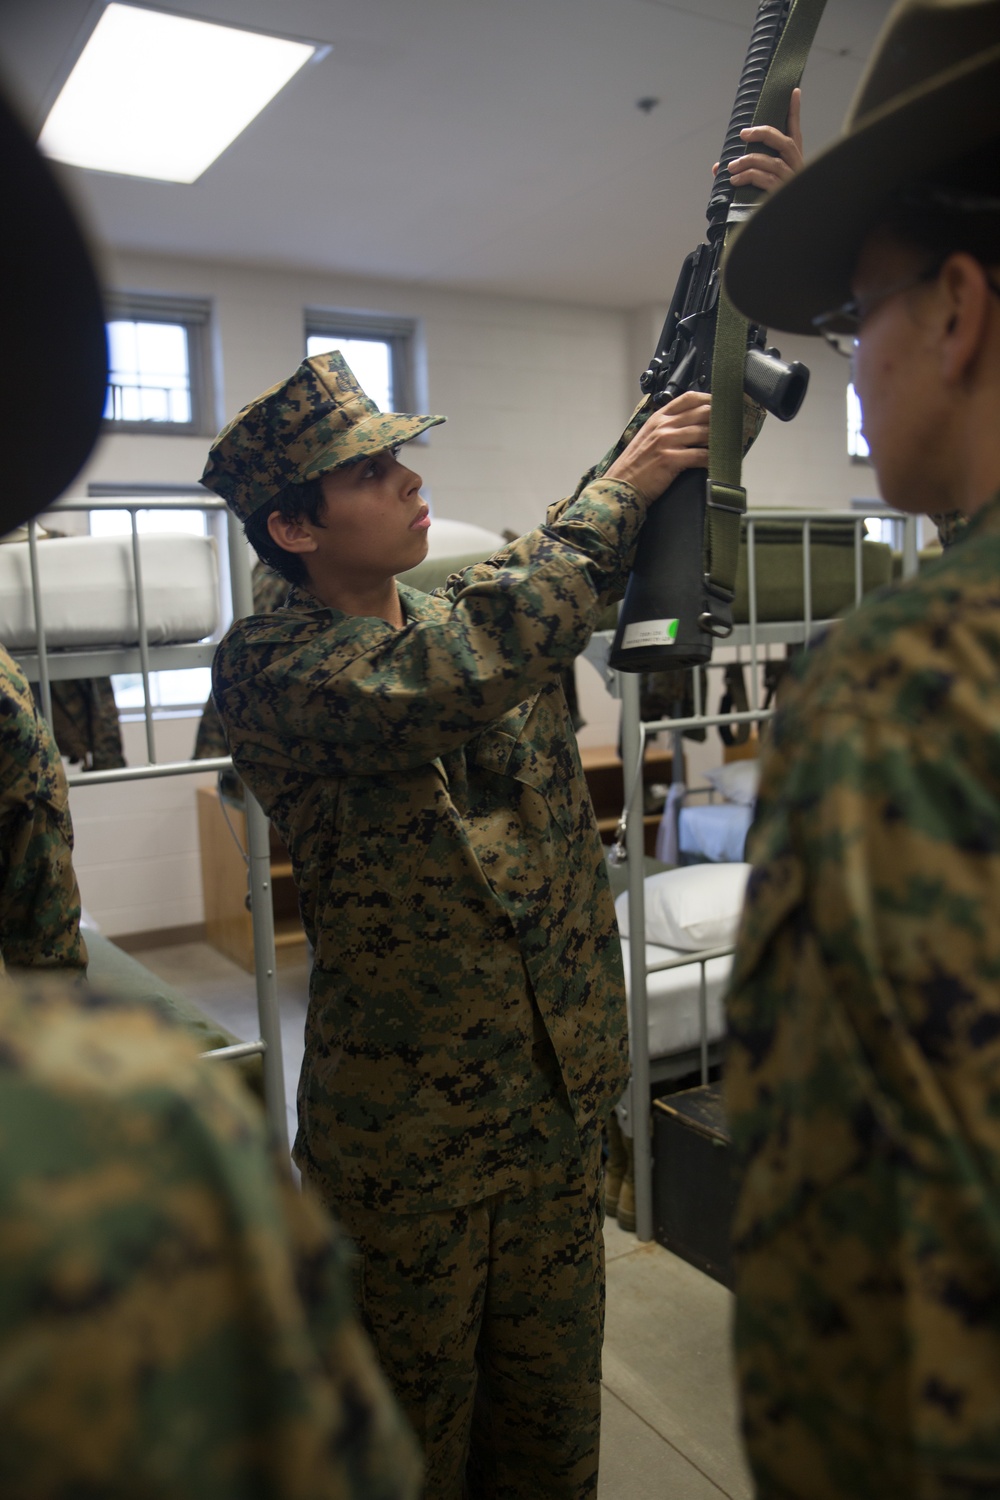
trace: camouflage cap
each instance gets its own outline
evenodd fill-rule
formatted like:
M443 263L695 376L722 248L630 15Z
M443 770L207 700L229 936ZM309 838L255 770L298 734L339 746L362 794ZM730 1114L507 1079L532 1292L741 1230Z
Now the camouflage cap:
M246 407L217 435L200 483L221 496L243 522L292 484L309 480L368 454L405 443L430 427L444 422L444 417L381 412L365 394L340 353L332 352L311 357L301 364L292 377L274 386Z

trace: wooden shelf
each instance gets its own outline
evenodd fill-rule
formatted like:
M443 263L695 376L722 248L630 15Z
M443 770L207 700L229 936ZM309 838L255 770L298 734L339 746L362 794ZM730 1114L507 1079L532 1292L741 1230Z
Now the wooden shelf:
M289 918L275 919L275 949L281 949L303 945L306 941L305 934L297 917Z
M246 904L247 874L243 855L227 825L216 787L200 787L196 790L207 941L251 973L254 968L252 921ZM271 878L276 950L283 952L305 947L305 937L299 917L297 895L292 876L292 865L287 852L271 829ZM237 803L227 803L226 811L243 850L247 847L245 812Z
M608 844L613 841L620 817L624 799L624 781L621 761L615 746L581 747L581 761L590 792L599 831L603 842ZM643 784L671 783L673 771L673 753L654 744L647 747L643 768ZM643 817L645 851L653 854L661 814L657 812Z

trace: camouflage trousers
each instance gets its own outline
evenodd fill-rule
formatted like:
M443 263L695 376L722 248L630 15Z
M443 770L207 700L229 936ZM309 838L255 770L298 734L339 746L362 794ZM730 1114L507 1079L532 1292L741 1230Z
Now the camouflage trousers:
M459 1208L429 1214L393 1216L341 1202L336 1211L361 1252L361 1310L388 1378L425 1452L427 1500L583 1500L597 1493L605 1278L601 1196L600 1135L589 1132L581 1160L564 1164L556 1181L551 1166L527 1173L522 1186Z

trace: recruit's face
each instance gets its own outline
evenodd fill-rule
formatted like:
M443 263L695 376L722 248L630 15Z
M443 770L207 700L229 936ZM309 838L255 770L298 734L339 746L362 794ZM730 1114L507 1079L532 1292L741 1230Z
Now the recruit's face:
M948 400L941 381L935 282L917 280L927 268L928 256L877 233L864 244L851 288L862 307L872 308L863 318L854 363L854 381L863 409L864 431L885 501L905 511L921 512L948 509L942 498L948 487Z
M428 550L429 509L419 494L422 477L400 461L393 450L385 450L342 469L323 475L321 483L326 504L322 528L315 531L324 567L329 567L351 583L375 583L413 567L423 560Z

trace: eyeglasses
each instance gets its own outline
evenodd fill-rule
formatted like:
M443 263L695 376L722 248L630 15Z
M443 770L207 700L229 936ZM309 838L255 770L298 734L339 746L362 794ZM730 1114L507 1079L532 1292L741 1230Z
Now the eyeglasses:
M844 358L853 359L858 346L858 336L863 325L878 307L901 292L937 279L944 264L943 258L917 275L911 276L869 296L849 299L839 307L812 319L813 325L832 348Z
M853 359L858 347L858 336L863 325L877 308L892 297L919 285L932 282L938 278L948 257L944 256L917 275L909 277L885 289L861 298L852 298L832 311L813 318L813 325L832 348L844 358ZM994 294L1000 297L1000 288L987 275L987 285Z

